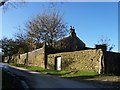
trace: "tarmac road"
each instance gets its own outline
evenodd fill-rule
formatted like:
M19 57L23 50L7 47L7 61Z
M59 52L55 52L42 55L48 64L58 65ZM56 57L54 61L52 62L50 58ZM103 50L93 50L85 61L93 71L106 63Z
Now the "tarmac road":
M43 75L37 72L35 72L28 70L12 66L4 64L0 64L0 67L2 67L2 69L6 70L10 73L16 77L18 77L21 81L25 88L27 88L27 90L31 88L37 89L40 88L96 88L98 90L99 87L93 85L88 83L79 82L67 79L65 79L49 75Z

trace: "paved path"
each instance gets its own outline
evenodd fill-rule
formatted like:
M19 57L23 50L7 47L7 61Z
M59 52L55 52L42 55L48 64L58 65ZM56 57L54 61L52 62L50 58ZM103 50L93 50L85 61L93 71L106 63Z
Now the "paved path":
M5 69L17 77L19 77L21 80L23 84L26 88L35 88L33 89L38 88L36 89L41 88L98 88L98 87L87 83L79 82L71 80L61 78L49 75L43 75L37 72L35 72L28 70L16 67L3 64L4 65L0 64L0 68L1 67Z

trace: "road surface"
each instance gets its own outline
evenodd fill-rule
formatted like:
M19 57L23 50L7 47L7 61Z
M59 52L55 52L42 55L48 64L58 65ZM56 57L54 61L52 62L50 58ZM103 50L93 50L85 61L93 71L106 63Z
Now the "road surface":
M24 86L24 87L29 89L30 88L38 89L39 88L95 88L97 89L100 88L91 84L80 82L75 81L67 79L65 79L49 75L43 75L37 72L35 72L28 70L12 66L4 64L0 64L0 68L1 67L11 73L16 77L19 77Z

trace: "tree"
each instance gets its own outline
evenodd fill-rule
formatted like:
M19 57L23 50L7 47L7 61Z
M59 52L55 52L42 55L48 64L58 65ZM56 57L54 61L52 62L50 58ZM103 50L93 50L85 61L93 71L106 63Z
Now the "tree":
M22 3L26 1L24 0L15 0L17 1L11 0L1 0L0 2L0 6L4 6L9 5L13 7L16 7L17 3L15 2L22 2Z
M109 44L110 40L109 38L102 36L101 35L100 41L99 39L98 44L105 46L106 46L108 51L112 51L112 49L116 46L113 44Z
M9 56L13 54L13 53L17 51L14 49L15 43L12 39L9 39L5 37L6 38L4 38L1 40L2 44L2 52L4 52L4 56Z
M1 1L0 2L0 6L2 6L9 0L3 0Z
M15 0L17 1L11 0L1 0L0 3L0 8L1 6L4 12L9 8L18 8L18 6L24 5L25 1L26 0Z
M5 37L5 39L4 37L1 41L0 39L0 42L2 42L2 51L4 54L4 56L9 56L9 57L15 54L20 54L25 53L31 50L32 49L33 50L31 46L25 41L27 40L20 39L12 40L14 39L9 39Z
M9 56L9 57L8 64L11 59L11 56L18 51L16 50L18 49L15 49L16 44L15 44L14 40L6 38L2 38L4 39L0 40L1 43L2 41L2 52L4 52L3 56Z
M63 38L67 33L67 26L63 19L62 15L60 15L60 13L55 10L51 11L50 13L46 12L43 12L42 14L35 16L37 17L33 19L28 21L26 25L27 35L28 37L33 39L35 43L41 43L46 42L49 47L54 47L54 42L59 39Z
M34 43L32 38L26 37L28 36L24 33L26 32L23 32L21 27L20 26L16 29L18 29L18 31L19 32L15 33L15 40L18 44L19 42L19 46L24 44L24 46L20 48L22 48L24 49L24 52L31 51L35 49L36 49L36 47ZM24 47L25 48L23 48L23 47ZM23 49L21 49L21 50L22 50ZM28 49L28 50L27 51L27 49ZM22 52L21 51L21 53L22 53Z

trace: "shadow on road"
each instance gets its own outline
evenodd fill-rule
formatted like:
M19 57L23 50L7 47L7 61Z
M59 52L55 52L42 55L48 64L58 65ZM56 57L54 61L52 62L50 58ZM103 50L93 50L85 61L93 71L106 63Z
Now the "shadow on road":
M120 76L116 76L117 77L116 81L111 81L113 80L109 81L111 80L107 80L107 78L102 78L102 75L101 77L98 75L94 75L96 76L84 76L70 77L66 77L64 78L71 79L77 81L78 81L82 82L80 81L90 83L97 85L100 85L101 87L106 88L106 87L109 88L115 88L120 89ZM115 76L108 76L108 77L112 77L111 78Z

